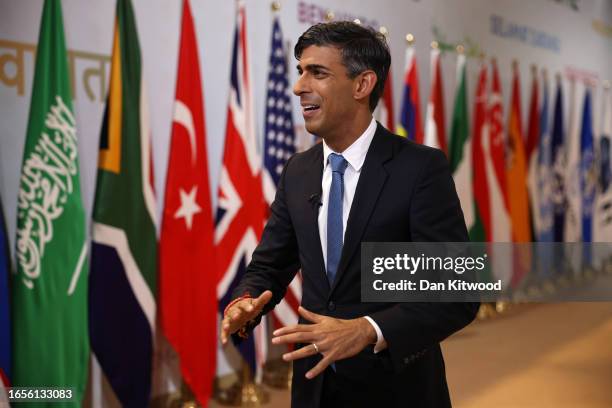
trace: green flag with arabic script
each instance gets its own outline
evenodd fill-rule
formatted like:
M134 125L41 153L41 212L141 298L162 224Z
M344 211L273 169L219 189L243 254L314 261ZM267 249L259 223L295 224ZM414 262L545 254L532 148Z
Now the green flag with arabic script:
M80 406L86 382L89 353L87 314L87 282L88 268L85 215L81 198L76 125L71 96L67 56L60 0L45 0L41 22L29 116L18 195L16 249L17 271L12 280L13 369L12 385L16 387L52 387L71 388L75 396L72 403L47 403L54 406Z

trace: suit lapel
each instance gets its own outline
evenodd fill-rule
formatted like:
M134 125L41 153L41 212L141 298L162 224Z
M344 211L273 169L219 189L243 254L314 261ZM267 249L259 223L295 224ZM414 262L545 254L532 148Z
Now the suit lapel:
M313 156L313 160L310 166L312 170L307 172L308 175L305 181L305 190L306 195L305 200L309 201L309 210L307 213L308 220L307 229L308 242L312 243L315 256L318 266L317 279L321 280L326 290L330 289L325 269L325 265L322 250L318 221L322 191L323 161L323 145L320 143L315 149L315 153Z
M391 144L385 138L390 137L381 125L377 123L377 129L370 146L363 165L351 207L347 224L343 248L337 274L332 287L332 292L341 280L349 261L360 244L366 226L387 178L388 174L383 164L392 157Z

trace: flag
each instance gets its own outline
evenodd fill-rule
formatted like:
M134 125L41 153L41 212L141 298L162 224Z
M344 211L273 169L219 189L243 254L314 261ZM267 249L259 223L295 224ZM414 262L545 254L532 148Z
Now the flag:
M475 210L474 223L469 231L470 239L476 242L485 242L491 240L491 208L489 200L489 196L487 176L487 165L485 158L483 144L488 138L488 116L487 101L487 66L483 63L480 68L475 99L473 136L472 147L473 184L474 204Z
M0 388L10 386L11 370L11 340L9 282L9 274L11 270L11 266L8 237L6 230L6 226L1 198L0 200ZM3 398L0 398L1 403Z
M449 154L449 158L451 169L465 219L466 224L470 230L474 221L474 207L472 185L472 170L471 141L469 137L469 127L467 97L466 58L464 54L460 53L457 59L457 84L452 121Z
M429 146L441 149L445 154L447 151L446 142L445 121L443 92L443 87L441 69L441 57L439 48L433 48L431 51L431 90L429 102L427 108L426 118L425 137L423 143Z
M543 75L542 98L542 105L539 114L539 128L538 145L535 150L531 164L529 178L533 219L534 223L534 239L542 243L549 243L553 241L554 237L553 225L554 219L552 195L553 183L552 146L549 128L549 92L547 72L545 69ZM547 244L535 245L535 264L539 278L548 278L555 273L555 249Z
M535 204L532 208L534 214L536 239L540 242L552 242L554 238L553 227L553 211L552 192L553 184L552 137L549 128L549 88L547 79L545 74L543 85L543 91L542 106L540 112L539 138L537 150L537 164L535 167L535 188L531 190L534 192Z
M528 129L527 138L525 146L525 150L527 159L531 163L532 158L537 151L540 132L540 119L539 102L540 98L539 91L539 85L536 67L534 66L532 70L532 81L530 103L530 108L528 120Z
M551 139L552 186L551 196L553 211L553 240L556 242L564 242L565 217L565 210L567 201L565 187L565 177L567 157L566 152L564 125L564 119L563 94L561 77L557 74L556 83L556 91L554 111Z
M528 118L527 137L525 145L525 150L527 162L527 184L529 197L531 221L530 226L535 241L538 237L537 233L539 222L539 211L535 208L538 206L537 187L538 157L539 138L540 134L539 83L537 75L537 70L534 65L532 68L532 80L529 115Z
M518 66L514 66L513 75L510 113L508 123L507 175L506 175L511 223L513 242L527 242L531 241L527 184L527 160L522 128L521 117L521 107L520 88Z
M215 245L219 279L217 286L217 293L221 313L229 303L231 295L244 273L262 233L267 214L267 205L262 187L261 167L262 161L256 149L256 138L254 122L254 105L252 101L251 77L248 72L249 64L246 39L246 18L244 2L239 2L233 45L231 71L231 79L226 128L225 143L219 187L218 207L216 216ZM254 335L239 344L239 350L257 379L261 379L261 368L266 358L267 334L264 318L255 329ZM284 124L284 118L275 119L279 127Z
M393 132L394 126L394 113L393 106L392 83L392 72L390 66L387 76L382 96L379 101L377 106L374 112L375 119L379 122L391 132Z
M424 138L421 120L420 106L419 85L418 72L415 51L413 46L409 45L406 51L406 68L404 78L404 88L402 98L402 104L400 114L400 120L397 126L397 134L404 136L418 143L423 143Z
M585 93L583 106L580 139L580 170L581 216L582 242L592 242L593 238L593 214L597 181L597 176L595 164L591 102L591 89L587 88Z
M69 387L74 389L74 405L81 404L86 383L89 354L89 345L87 337L87 249L85 215L81 197L76 124L71 97L70 82L60 0L46 0L43 7L30 108L18 195L16 241L16 274L12 280L12 385L19 387Z
M503 114L501 84L496 62L493 59L492 66L492 91L489 103L490 128L488 133L485 145L485 156L492 167L492 171L487 171L489 186L490 205L494 210L494 215L491 226L492 230L491 235L492 242L511 242L511 230L507 189L506 174L505 149L506 144L504 136L503 123Z
M612 242L612 189L610 186L612 179L611 149L612 129L612 93L609 87L604 87L602 99L601 128L598 145L599 147L599 193L597 200L594 227L594 241L599 242Z
M521 121L519 70L518 64L514 64L513 71L512 91L510 103L506 160L507 166L506 175L510 217L513 242L519 243L531 242L530 217L527 184L527 160ZM531 257L530 248L524 245L514 248L513 265L513 271L511 283L512 287L518 287L522 282L531 268Z
M581 111L579 107L582 98L583 88L580 83L578 85L576 78L570 78L569 115L569 127L567 140L566 144L567 148L567 159L564 171L565 172L564 179L567 199L566 204L564 235L565 242L580 242L582 238L581 205L581 188L580 183L581 171ZM580 264L576 255L573 259L575 267Z
M494 58L491 63L492 68L491 95L488 104L489 131L483 135L483 154L486 165L486 169L490 207L492 211L489 237L492 242L511 242L511 230L507 192L505 152L506 143L504 138L503 121L502 92L496 61ZM513 265L507 260L512 259L513 253L512 248L508 245L492 245L492 275L501 280L507 285L511 281Z
M267 203L271 206L282 171L286 162L296 151L296 140L293 123L292 110L287 64L287 56L283 47L283 37L278 16L276 14L273 20L270 59L267 87L264 139L264 156L263 185ZM278 325L285 326L298 323L298 309L301 299L302 286L300 275L296 274L295 278L291 282L283 299L275 308L273 313Z
M147 406L150 398L153 342L156 318L157 270L157 250L155 205L148 110L142 71L140 48L132 5L129 0L117 0L112 51L110 81L101 133L92 227L92 246L89 300L89 328L92 348L101 367L121 404L125 406Z
M179 356L182 377L189 386L200 404L206 405L211 397L215 373L217 342L217 324L216 272L214 266L213 222L208 169L202 89L197 43L189 0L184 0L177 78L164 207L159 248L160 308L162 330Z

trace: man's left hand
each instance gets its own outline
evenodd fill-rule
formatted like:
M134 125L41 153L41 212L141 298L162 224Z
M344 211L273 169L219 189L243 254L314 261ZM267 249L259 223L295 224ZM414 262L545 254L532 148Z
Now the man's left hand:
M336 361L354 356L361 351L369 344L375 343L377 338L375 329L364 317L346 320L317 314L309 311L302 307L297 310L301 316L314 324L297 324L278 329L272 334L276 336L272 340L272 344L305 343L311 343L299 349L282 355L285 361L291 361L311 356L319 353L323 355L323 359L314 367L306 373L306 378L311 379L323 372L329 365Z

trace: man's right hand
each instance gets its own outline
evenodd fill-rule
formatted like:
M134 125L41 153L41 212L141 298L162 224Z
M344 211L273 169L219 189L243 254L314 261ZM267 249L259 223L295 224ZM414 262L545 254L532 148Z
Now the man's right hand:
M259 315L264 307L272 298L272 292L268 290L261 294L258 298L246 298L239 301L232 305L226 312L221 325L221 341L224 346L227 343L228 337L243 327L246 323Z

